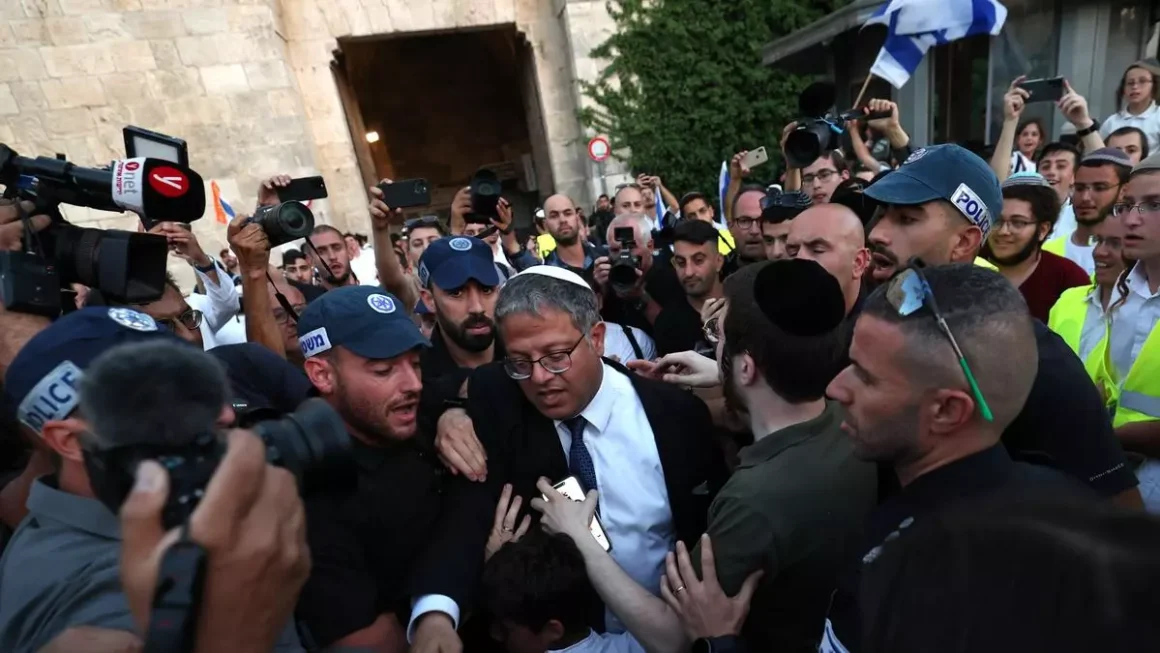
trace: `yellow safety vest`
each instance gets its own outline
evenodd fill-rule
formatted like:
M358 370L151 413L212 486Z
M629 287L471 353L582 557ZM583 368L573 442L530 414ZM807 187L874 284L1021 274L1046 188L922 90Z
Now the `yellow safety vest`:
M981 257L976 257L973 263L977 266L986 268L995 271L999 270L995 265L985 259Z
M544 257L556 248L556 242L553 236L547 233L537 235L537 243L540 256Z
M1051 309L1049 316L1048 327L1060 336L1075 353L1080 354L1081 338L1088 311L1088 296L1097 289L1093 286L1075 287L1065 290ZM1114 381L1106 372L1102 347L1107 337L1105 323L1105 331L1100 341L1083 362L1086 370L1096 384L1105 387L1105 397L1112 396Z
M1127 423L1160 420L1160 330L1154 325L1141 350L1118 389L1113 426L1117 428ZM1100 341L1107 357L1108 346L1107 335Z
M735 240L731 233L728 229L718 229L719 236L718 243L719 254L728 255L735 249Z
M1066 242L1070 235L1065 235L1046 241L1042 247L1043 252L1044 251L1050 252L1058 256L1066 258Z

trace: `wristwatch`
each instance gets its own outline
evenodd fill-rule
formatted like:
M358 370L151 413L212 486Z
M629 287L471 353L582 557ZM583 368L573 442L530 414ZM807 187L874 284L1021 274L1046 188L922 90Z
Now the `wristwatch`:
M1099 129L1100 125L1099 121L1092 119L1092 123L1089 127L1082 129L1077 129L1075 133L1076 137L1082 138L1090 134L1095 132Z
M209 264L206 266L200 266L195 264L194 267L196 270L206 274L208 274L215 271L216 267L215 262L211 259Z
M744 642L741 637L733 635L719 637L703 638L695 640L692 647L692 653L745 653L746 649Z

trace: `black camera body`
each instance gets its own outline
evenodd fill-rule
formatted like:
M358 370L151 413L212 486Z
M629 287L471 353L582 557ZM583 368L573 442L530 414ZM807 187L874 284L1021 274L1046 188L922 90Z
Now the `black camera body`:
M265 233L272 247L282 245L309 236L315 227L315 219L310 208L298 201L288 201L273 205L260 206L249 219L249 222L258 224Z
M635 286L638 278L637 273L641 265L640 257L632 253L636 246L634 227L615 227L613 231L613 238L620 246L619 252L610 262L609 281L615 291L625 292Z
M226 452L226 444L210 425L204 433L188 444L181 446L133 445L85 451L85 463L95 495L115 514L133 487L137 466L145 460L154 460L166 468L170 481L170 488L162 519L166 530L179 526L187 520L205 495L205 490ZM346 428L340 416L323 399L313 398L305 402L294 412L282 418L260 421L250 426L266 443L266 458L269 463L288 470L297 478L301 494L309 496L327 492L345 492L353 489L357 473Z
M778 223L793 219L812 205L812 199L802 191L794 191L786 192L777 188L767 189L766 196L761 199L762 220L767 222Z
M838 113L832 111L837 97L833 82L821 81L810 85L799 94L798 103L799 115L805 116L797 120L798 126L786 139L784 150L788 165L792 168L801 169L806 168L824 154L840 148L842 135L845 131L845 123L850 120L889 118L889 113L877 112L868 114L856 109Z

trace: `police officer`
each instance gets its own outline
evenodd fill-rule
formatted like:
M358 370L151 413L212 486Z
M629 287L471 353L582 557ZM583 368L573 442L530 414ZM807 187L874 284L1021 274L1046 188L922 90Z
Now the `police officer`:
M81 627L134 632L134 624L119 579L120 531L117 517L95 497L87 465L94 449L137 443L118 440L119 433L93 433L93 427L77 410L80 399L78 387L85 371L98 356L120 344L148 341L182 342L148 315L123 307L91 307L66 315L32 338L18 353L5 375L4 391L26 433L51 452L57 472L33 481L27 505L29 511L0 560L0 651L36 651L67 629ZM292 630L287 630L281 651L301 651ZM219 406L210 417L232 418L232 413ZM218 390L225 398L226 388Z

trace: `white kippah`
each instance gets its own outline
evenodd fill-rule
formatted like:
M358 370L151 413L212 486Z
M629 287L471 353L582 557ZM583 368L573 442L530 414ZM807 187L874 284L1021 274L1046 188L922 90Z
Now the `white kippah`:
M576 284L586 289L591 290L591 286L579 275L574 272L560 267L549 265L534 265L512 276L513 279L521 276L530 275L540 275Z

